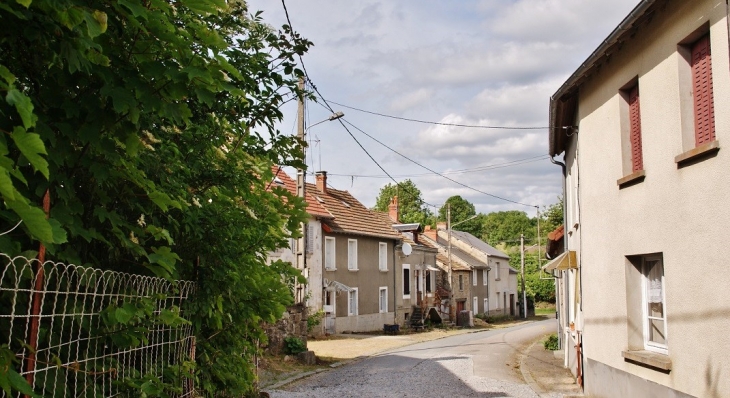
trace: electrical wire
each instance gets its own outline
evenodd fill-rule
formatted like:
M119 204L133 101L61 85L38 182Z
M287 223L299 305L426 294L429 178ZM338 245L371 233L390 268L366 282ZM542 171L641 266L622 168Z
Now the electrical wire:
M382 117L405 121L425 124L449 126L469 128L494 129L511 130L537 130L548 129L550 126L527 126L523 127L507 126L477 125L439 122L430 121L408 118L385 114L377 112L365 110L333 101L328 101L342 107L360 112Z

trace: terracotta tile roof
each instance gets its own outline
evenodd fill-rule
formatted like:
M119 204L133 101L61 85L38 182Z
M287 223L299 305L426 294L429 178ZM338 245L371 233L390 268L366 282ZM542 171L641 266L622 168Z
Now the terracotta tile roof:
M321 200L322 206L334 217L331 219L323 220L323 224L332 232L346 233L359 235L380 237L392 239L402 239L401 234L390 227L390 224L384 222L376 212L369 209L363 205L348 192L335 189L328 187L325 193L318 190L316 185L307 183L307 192L313 196L317 201Z
M280 186L296 196L296 181L293 179L279 166L274 165L272 168L275 178L270 187ZM311 193L307 191L306 193L307 213L314 217L327 218L331 218L333 217Z

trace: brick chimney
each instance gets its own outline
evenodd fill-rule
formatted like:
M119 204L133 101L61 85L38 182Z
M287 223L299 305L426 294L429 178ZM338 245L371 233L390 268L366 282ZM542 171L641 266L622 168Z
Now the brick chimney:
M319 171L315 173L316 182L316 186L319 191L323 193L327 193L327 172L325 171Z
M398 222L398 198L399 197L395 196L391 199L389 206L389 216L394 222Z
M426 225L424 230L423 234L434 241L437 241L437 230L433 229L432 229L430 225Z

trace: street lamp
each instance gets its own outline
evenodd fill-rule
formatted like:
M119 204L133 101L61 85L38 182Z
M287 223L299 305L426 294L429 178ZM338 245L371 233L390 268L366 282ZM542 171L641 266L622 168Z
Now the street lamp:
M449 301L450 313L456 320L456 317L452 310L453 306L453 294L454 286L452 266L451 243L452 232L452 227L463 223L471 220L477 217L479 215L474 215L464 220L458 222L452 225L451 220L450 203L447 203L447 220L448 242L448 266L450 289L450 299Z

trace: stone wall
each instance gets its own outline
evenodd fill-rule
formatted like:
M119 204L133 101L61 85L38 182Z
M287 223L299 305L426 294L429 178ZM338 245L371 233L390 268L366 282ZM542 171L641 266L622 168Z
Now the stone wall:
M263 324L268 338L268 343L265 349L269 354L274 355L284 354L285 348L285 339L291 336L299 338L306 344L307 340L307 325L308 311L306 306L302 304L296 304L287 308L281 319L274 324Z

